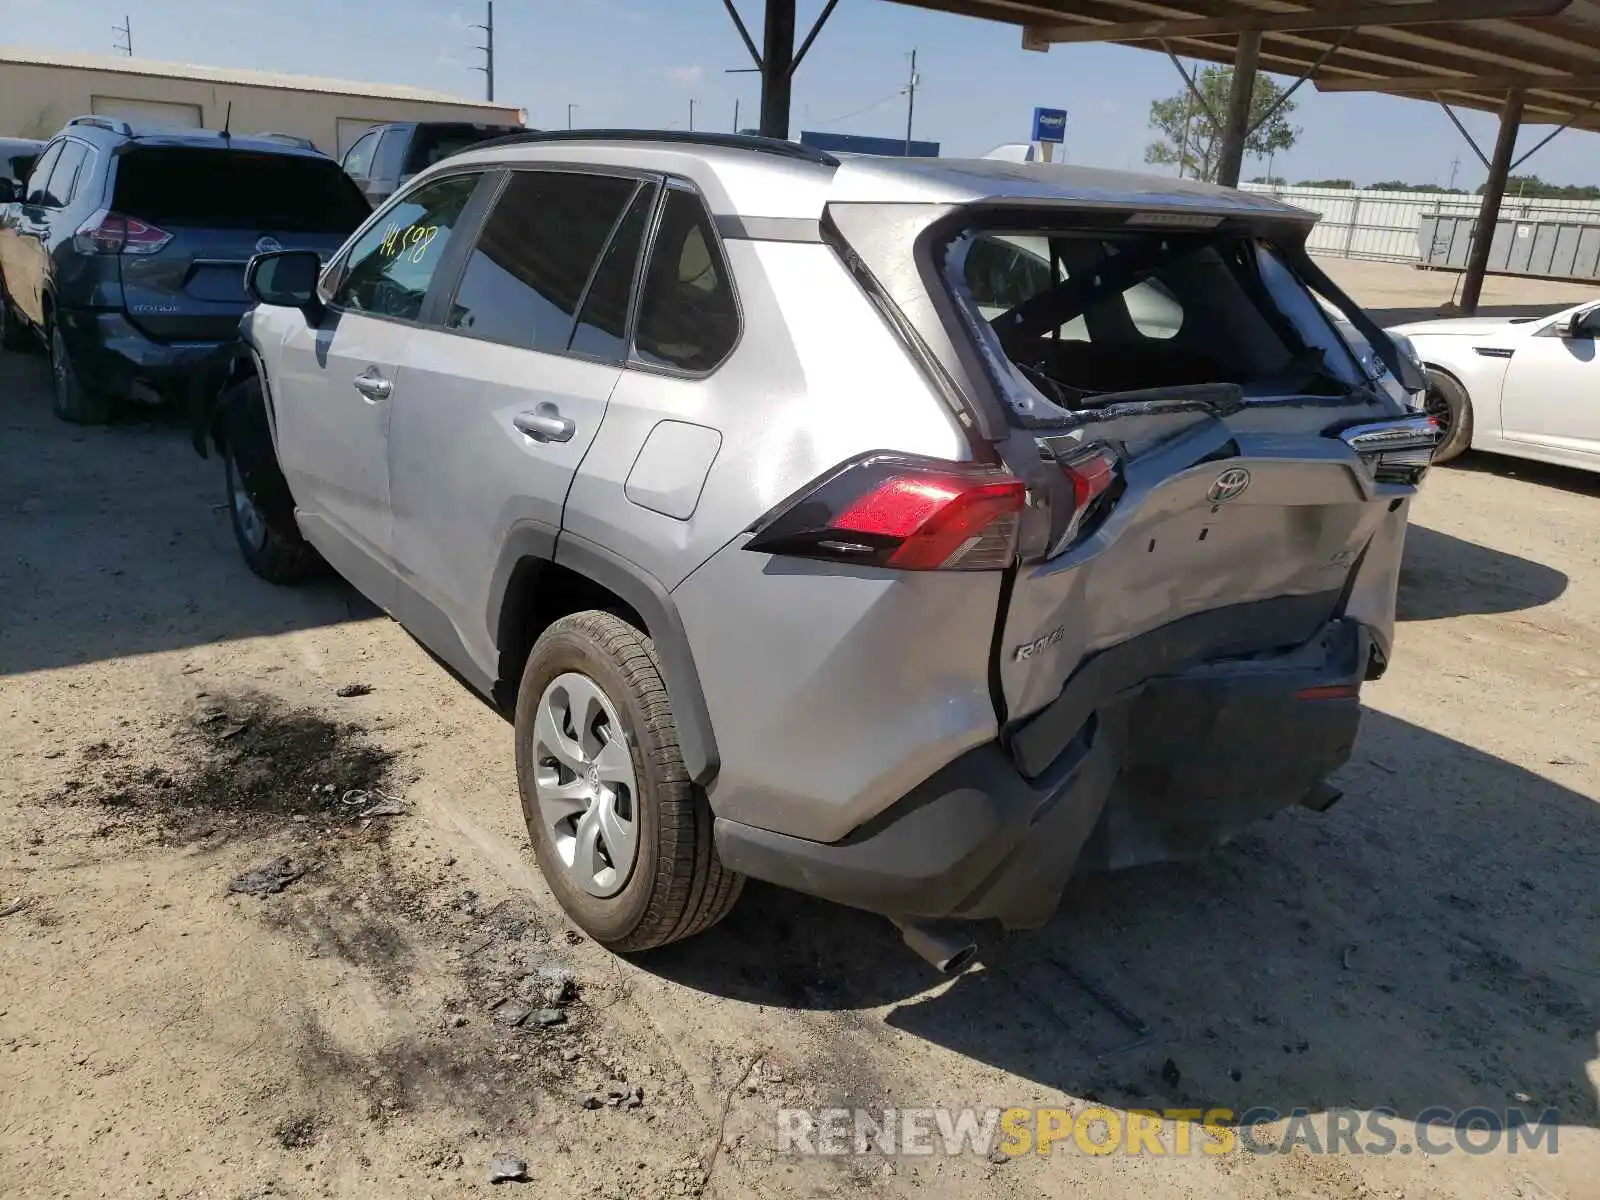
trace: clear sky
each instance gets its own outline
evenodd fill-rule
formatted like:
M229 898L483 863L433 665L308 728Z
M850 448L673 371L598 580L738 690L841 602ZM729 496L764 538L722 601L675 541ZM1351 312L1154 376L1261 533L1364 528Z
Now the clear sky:
M1023 51L1018 28L914 9L886 0L842 0L796 77L792 128L904 136L908 53L919 51L914 136L939 141L947 154L977 154L1003 142L1025 141L1035 104L1069 109L1068 160L1117 168L1142 165L1150 100L1179 92L1183 84L1164 55L1107 46L1057 47L1047 54ZM139 57L409 84L475 97L484 94L474 23L485 19L477 0L0 0L0 42L108 53L123 15L130 16ZM742 125L756 124L758 77L723 72L752 64L720 0L497 0L497 100L523 106L535 127L563 127L570 102L578 125L687 128L692 98L697 128L731 129L737 100ZM1289 179L1341 177L1447 183L1459 157L1458 187L1476 188L1484 169L1437 106L1373 96L1319 96L1309 84L1297 94L1301 142L1272 168ZM1531 160L1525 169L1559 183L1600 183L1600 134L1567 132ZM1483 147L1493 143L1494 118L1484 114L1463 114ZM744 0L740 7L760 44L761 0ZM823 0L800 0L801 37ZM1245 176L1265 173L1266 164L1250 161ZM1544 131L1524 130L1523 147Z

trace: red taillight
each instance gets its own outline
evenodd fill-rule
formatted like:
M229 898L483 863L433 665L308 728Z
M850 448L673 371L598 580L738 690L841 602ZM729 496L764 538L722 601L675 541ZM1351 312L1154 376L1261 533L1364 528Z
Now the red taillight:
M147 222L113 212L103 211L92 216L79 227L74 236L74 247L81 253L96 254L153 254L162 249L172 238L171 234Z
M1053 553L1063 550L1085 532L1093 517L1107 506L1103 503L1118 481L1120 461L1114 451L1105 446L1094 446L1060 462L1061 470L1073 489L1073 510L1061 537L1057 539Z
M1304 688L1295 693L1295 699L1306 701L1359 698L1360 690L1358 684L1339 684L1337 685L1323 685Z
M910 570L1002 570L1015 558L1018 520L1027 498L1023 483L1001 471L981 466L881 455L850 463L760 522L747 549Z

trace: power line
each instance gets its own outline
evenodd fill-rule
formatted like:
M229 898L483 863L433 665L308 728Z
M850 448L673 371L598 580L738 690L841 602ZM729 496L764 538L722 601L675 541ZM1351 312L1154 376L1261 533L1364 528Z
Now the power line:
M824 119L821 124L833 124L851 119L881 106L905 94L905 87L900 87L876 101L860 109L836 117Z

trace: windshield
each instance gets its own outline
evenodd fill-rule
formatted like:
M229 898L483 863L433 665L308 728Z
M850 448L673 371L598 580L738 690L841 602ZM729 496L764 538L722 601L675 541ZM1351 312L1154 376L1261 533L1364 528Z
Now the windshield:
M1309 290L1270 243L1244 235L1211 233L1065 231L1045 233L977 232L955 242L947 258L947 276L982 339L1035 389L1053 403L1069 409L1092 406L1099 395L1152 388L1204 384L1237 384L1247 396L1292 394L1343 395L1366 382L1361 366L1346 341Z

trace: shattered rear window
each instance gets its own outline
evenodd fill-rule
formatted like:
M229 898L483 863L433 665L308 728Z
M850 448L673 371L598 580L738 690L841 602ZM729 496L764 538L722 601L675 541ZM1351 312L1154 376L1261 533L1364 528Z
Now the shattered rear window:
M1097 396L1151 388L1209 384L1237 384L1249 395L1296 393L1344 395L1365 381L1355 356L1313 296L1271 245L1250 236L1207 232L1066 230L1046 232L975 232L955 241L946 257L946 275L990 361L1051 404L1069 410L1092 406Z

